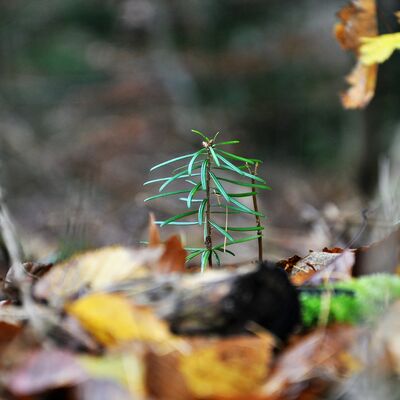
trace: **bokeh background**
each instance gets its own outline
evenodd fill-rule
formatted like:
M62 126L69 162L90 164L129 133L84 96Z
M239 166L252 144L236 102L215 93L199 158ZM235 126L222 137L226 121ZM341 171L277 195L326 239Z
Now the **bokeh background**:
M96 246L113 243L137 244L145 235L149 208L162 219L176 209L172 201L145 205L142 200L154 191L142 183L149 178L149 167L174 155L193 151L199 144L198 137L189 132L193 128L211 133L219 131L224 139L241 139L239 153L264 159L262 172L274 190L261 195L262 208L267 215L266 257L277 258L331 245L344 245L356 235L363 222L361 210L377 211L382 203L370 203L391 188L398 171L395 158L400 151L396 146L400 84L397 55L380 69L379 84L376 97L366 111L344 111L339 100L339 92L345 88L344 77L350 70L354 61L351 55L343 53L332 35L336 12L346 3L338 0L217 0L0 0L0 180L27 253L43 258L60 248ZM379 4L380 31L398 30L391 13L398 8L398 1L388 0ZM384 212L388 214L383 222L376 213L371 215L383 225L400 217L396 199L391 193ZM391 157L391 164L381 162L385 157Z

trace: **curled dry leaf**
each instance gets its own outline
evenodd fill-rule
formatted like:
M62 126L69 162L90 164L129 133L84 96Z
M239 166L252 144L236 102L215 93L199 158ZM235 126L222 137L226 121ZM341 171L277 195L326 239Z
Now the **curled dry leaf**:
M363 65L359 60L351 72L346 78L346 80L350 87L346 92L341 95L342 104L347 109L352 109L363 108L367 106L373 97L375 92L376 83L378 67L375 64L368 66Z
M66 299L70 298L79 293L90 290L101 290L113 284L129 279L139 278L150 274L149 266L157 262L165 249L161 246L154 248L143 249L137 250L126 247L118 246L110 246L87 252L78 255L64 262L53 267L34 287L34 295L38 298L47 300L53 305L59 306L63 304Z
M157 272L163 273L176 272L185 272L185 263L187 254L182 245L182 243L179 235L174 235L168 239L165 243L165 249L157 265Z
M284 269L288 274L292 274L293 269L297 262L301 260L301 257L297 255L295 255L287 259L281 260L276 265Z
M353 251L347 250L339 252L339 249L325 249L321 252L310 252L310 254L296 262L291 268L291 280L294 285L301 285L307 283L315 285L319 285L324 282L331 281L329 282L345 280L351 278L352 270L355 260L355 256Z
M290 392L294 399L299 397L302 391L315 379L322 379L325 389L333 382L338 380L354 372L360 367L358 360L353 357L349 352L349 350L359 335L359 329L354 327L343 325L337 325L326 328L319 328L295 343L280 355L268 380L260 392L266 395L273 396L278 394L282 398L288 398L284 396Z
M339 22L335 25L335 35L337 40L343 49L351 51L359 58L360 53L361 39L367 37L373 37L378 35L377 27L376 8L375 0L351 0L349 4L343 7L338 13ZM350 86L348 90L342 94L342 103L345 108L349 109L364 108L370 101L374 95L377 75L377 64L365 65L358 59L356 65L346 79Z
M106 346L110 346L129 341L144 341L164 343L171 338L167 325L156 317L150 309L135 307L126 299L119 295L111 294L94 293L79 299L67 305L66 309L68 313L78 319L85 329L89 332L102 344Z
M320 285L327 282L331 282L342 281L350 279L352 275L352 269L355 262L355 255L353 251L349 250L346 250L339 254L336 253L337 257L333 259L330 263L323 268L316 272L305 281L303 283L310 285Z

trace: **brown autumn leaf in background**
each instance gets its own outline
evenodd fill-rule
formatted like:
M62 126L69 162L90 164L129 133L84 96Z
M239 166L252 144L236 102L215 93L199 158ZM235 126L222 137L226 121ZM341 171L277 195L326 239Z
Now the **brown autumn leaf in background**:
M174 235L168 239L165 243L165 249L157 265L157 272L162 273L178 272L182 273L187 271L185 265L187 253L183 248L181 239L179 235Z
M149 238L148 243L149 247L156 247L160 245L161 243L160 233L158 228L155 222L155 217L153 213L149 214L148 236Z
M185 272L186 270L185 265L187 253L183 247L181 239L179 235L173 235L164 242L164 251L157 263L155 265L154 272L158 273ZM162 243L159 230L155 222L155 218L153 213L150 213L149 222L149 234L148 232L149 240L149 247L153 248L161 245Z
M352 51L357 57L357 63L346 79L350 86L341 96L343 106L347 109L365 108L374 96L376 84L378 65L374 64L367 66L363 64L359 58L360 54L361 38L368 37L373 37L378 35L376 11L376 5L375 0L352 0L349 4L345 6L339 11L337 15L340 21L335 25L334 32L337 40L344 50Z

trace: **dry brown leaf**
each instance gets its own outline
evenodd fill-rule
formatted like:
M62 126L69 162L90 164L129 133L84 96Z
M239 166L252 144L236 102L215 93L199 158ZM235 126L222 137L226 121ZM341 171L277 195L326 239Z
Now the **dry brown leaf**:
M185 264L187 253L184 249L179 235L174 235L168 239L165 243L165 249L158 263L157 272L163 273L178 272L185 272Z
M342 104L347 109L354 109L366 107L374 96L376 84L378 65L375 64L368 66L363 65L359 60L356 65L346 79L350 86L348 90L341 95Z
M158 273L185 272L185 265L187 253L184 249L179 235L174 235L168 239L164 244L164 251L158 262L153 265L153 272ZM149 247L158 247L161 243L160 234L157 226L155 222L154 216L151 212L149 220Z
M181 354L179 351L175 351L166 353L160 353L150 349L146 357L146 386L148 394L151 399L166 400L195 400L194 395L190 392L182 374L179 371L179 362Z
M278 266L282 268L289 274L291 274L296 263L301 260L301 257L297 255L295 255L287 259L281 260L277 263Z
M322 269L316 272L311 276L302 283L305 283L316 286L328 282L342 281L350 279L352 275L352 269L354 265L355 261L355 253L350 250L346 250L341 253L328 253L331 254L336 254L337 256L328 264Z
M157 263L164 250L163 246L137 250L126 247L118 246L110 246L76 255L76 256L64 262L53 267L34 287L34 293L37 298L45 299L54 305L59 306L63 304L65 300L72 297L78 293L91 290L101 290L113 284L121 282L125 280L143 277L148 275L151 272L149 267Z
M317 272L318 271L310 270L308 271L300 271L290 277L290 281L291 281L293 285L297 286L301 286L302 285L314 276Z
M153 213L150 213L149 216L149 228L148 226L149 234L148 232L149 238L149 247L154 247L160 245L161 243L160 235L159 230L156 224L155 223L155 217Z
M0 355L4 349L8 346L10 342L20 334L23 328L21 323L16 324L9 322L4 321L0 321Z
M366 37L373 37L378 35L377 25L376 8L375 0L351 0L349 4L343 7L337 14L340 21L335 26L335 35L337 40L343 49L351 51L358 57L361 44L361 38ZM363 108L368 104L374 95L377 75L377 63L366 67L359 59L352 72L345 78L350 85L346 92L342 94L342 103L344 107L348 109Z
M318 285L327 281L334 281L351 279L352 269L355 262L355 256L353 251L347 250L339 252L339 249L325 249L321 252L311 252L305 257L297 261L291 268L291 280L293 284L300 285L307 283Z
M376 5L375 0L352 0L338 12L337 17L341 20L335 26L335 34L338 41L345 50L358 51L360 44L360 38L365 37L377 36Z
M112 346L124 342L137 340L138 341L145 341L163 343L167 342L172 337L168 329L167 325L156 317L150 309L135 307L126 299L119 295L111 294L94 293L77 300L67 305L66 309L68 313L78 319L82 325L88 331L101 343L106 346Z
M14 324L2 321L0 321L0 349L5 345L7 344L15 337L19 334L22 328L23 327L19 324Z
M359 329L353 326L339 325L326 328L319 328L295 343L279 356L272 373L261 391L264 395L279 395L285 398L285 393L289 393L299 395L304 390L308 383L315 379L323 378L327 387L332 380L336 380L353 372L359 365L348 352L349 348L352 346L359 334ZM298 392L294 392L297 388Z

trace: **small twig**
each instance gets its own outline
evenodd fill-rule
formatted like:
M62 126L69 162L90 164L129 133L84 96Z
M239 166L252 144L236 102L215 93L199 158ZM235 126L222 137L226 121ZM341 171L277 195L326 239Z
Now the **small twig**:
M3 238L5 245L10 256L11 264L6 276L4 283L4 288L5 292L19 291L22 305L21 309L25 312L30 323L34 330L39 336L43 336L46 329L44 319L38 313L38 308L31 296L31 284L29 278L29 273L25 268L22 262L22 249L17 239L15 228L4 200L1 188L0 189L0 233Z
M257 232L258 237L259 236L257 240L258 244L258 259L261 264L263 261L263 250L262 237L261 222L260 218L258 214L258 209L259 211L258 204L257 195L256 193L252 195L253 205L254 210L257 214L255 215L256 223L256 224L259 229ZM248 166L249 171L254 175L257 175L258 163L256 163L254 170L255 171L251 171L251 168ZM253 179L252 177L251 181L253 185L256 184L254 177Z

